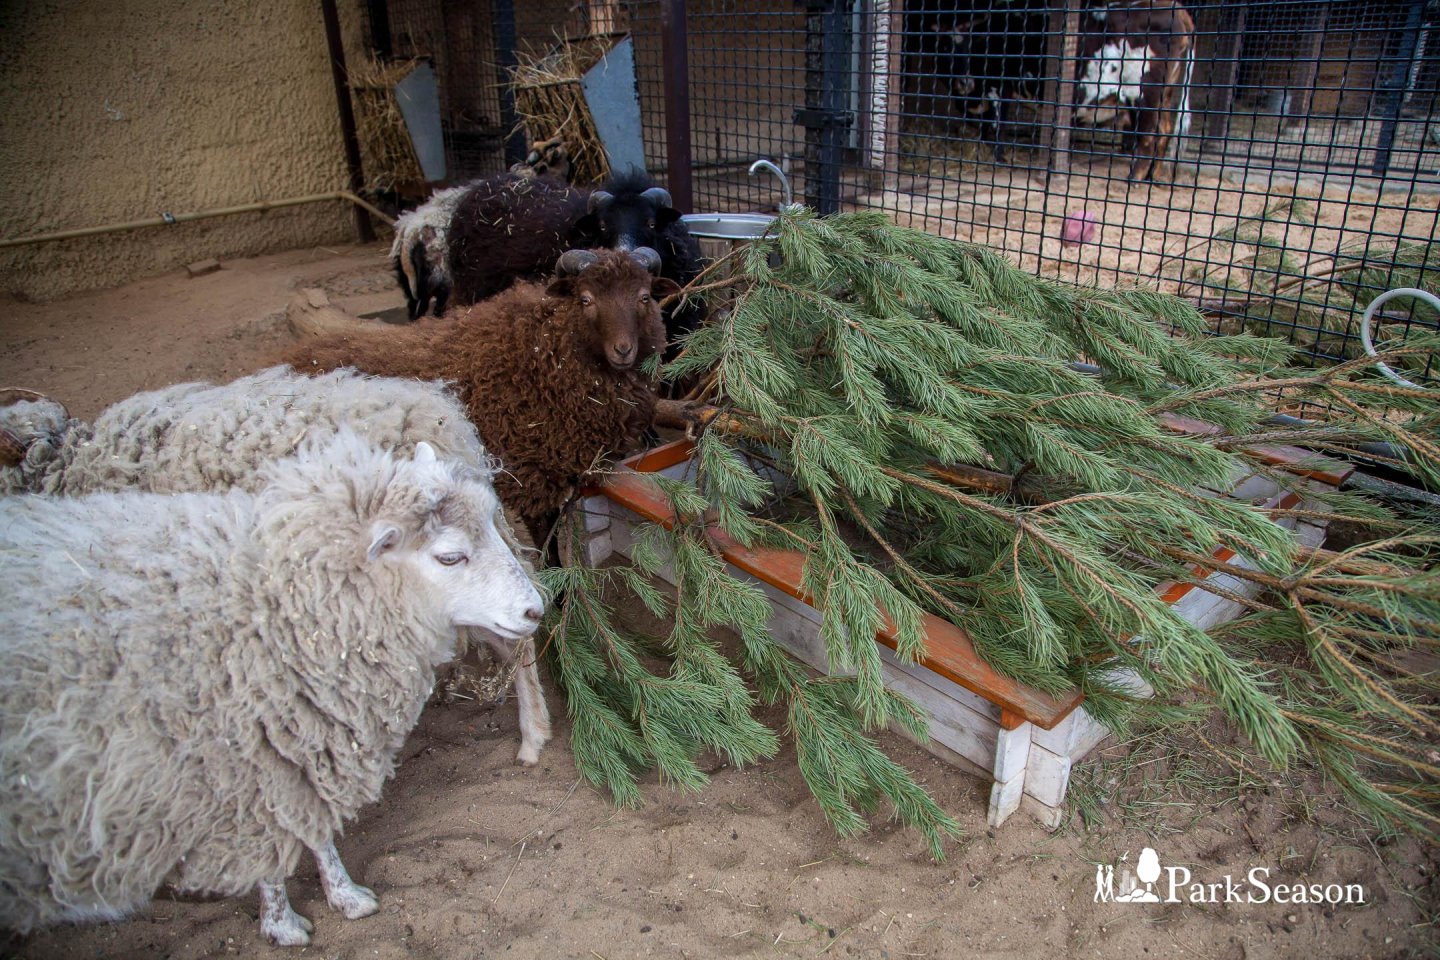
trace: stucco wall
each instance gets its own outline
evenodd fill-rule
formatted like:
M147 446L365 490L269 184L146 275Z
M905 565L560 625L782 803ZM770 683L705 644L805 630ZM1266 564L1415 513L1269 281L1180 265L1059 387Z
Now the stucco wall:
M54 1L0 5L0 237L15 237L342 189L348 185L321 12L314 0L219 3L202 0ZM337 202L0 250L0 288L27 299L50 299L72 291L109 286L209 257L231 257L355 238L350 209ZM358 3L340 0L342 23L351 57L360 49Z

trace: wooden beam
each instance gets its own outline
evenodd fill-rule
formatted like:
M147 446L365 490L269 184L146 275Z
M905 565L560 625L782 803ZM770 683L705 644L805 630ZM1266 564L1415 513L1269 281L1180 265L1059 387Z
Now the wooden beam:
M1079 691L1057 696L1030 688L999 673L978 655L970 638L957 626L928 613L922 617L926 655L921 661L922 666L1041 728L1049 729L1069 715L1084 699ZM813 607L818 605L802 588L805 555L797 551L747 548L712 525L706 533L728 564ZM672 529L677 521L669 502L645 475L632 469L620 469L605 478L598 492L646 519ZM627 462L659 470L658 464L678 462L690 453L688 441L676 441ZM882 609L884 625L876 636L877 642L893 650L899 646L894 625Z

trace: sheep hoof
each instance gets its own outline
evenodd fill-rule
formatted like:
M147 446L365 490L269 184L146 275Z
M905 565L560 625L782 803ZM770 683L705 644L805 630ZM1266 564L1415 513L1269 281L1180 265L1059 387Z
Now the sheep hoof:
M524 766L528 767L532 767L538 764L539 752L539 747L531 744L523 744L520 749L517 755L518 762Z
M334 891L330 899L330 906L342 914L346 919L353 920L360 919L375 914L379 908L378 898L373 891L368 888L352 883L346 889Z
M313 925L309 920L290 909L288 914L272 922L262 923L262 933L273 943L278 946L306 946L310 944Z

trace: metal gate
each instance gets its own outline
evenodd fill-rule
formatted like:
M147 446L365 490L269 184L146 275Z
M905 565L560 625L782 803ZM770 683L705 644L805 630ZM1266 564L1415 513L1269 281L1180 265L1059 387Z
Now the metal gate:
M1435 0L1266 0L1173 3L1022 0L642 0L572 5L551 0L518 5L511 0L371 0L372 28L383 15L392 54L432 56L441 79L451 168L458 179L502 170L512 121L503 92L504 68L517 54L591 32L602 8L633 36L648 167L696 211L772 209L779 197L772 184L747 177L749 163L764 156L787 170L805 201L821 211L881 209L901 224L998 248L1029 269L1081 283L1152 285L1194 299L1225 328L1284 336L1318 361L1352 356L1359 348L1358 315L1377 294L1398 285L1440 289L1437 211L1440 206L1440 3ZM1381 337L1402 337L1410 323L1436 326L1436 317L1395 300L1386 309ZM1136 182L1136 157L1149 151L1167 168ZM1156 67L1172 68L1182 83L1152 83Z

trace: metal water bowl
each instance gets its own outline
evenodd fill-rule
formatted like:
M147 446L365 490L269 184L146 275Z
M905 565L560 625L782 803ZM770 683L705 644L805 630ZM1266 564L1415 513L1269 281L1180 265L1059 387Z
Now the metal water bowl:
M775 218L771 215L761 214L726 213L722 214L688 214L680 217L691 236L698 238L737 241L755 240L764 237Z

